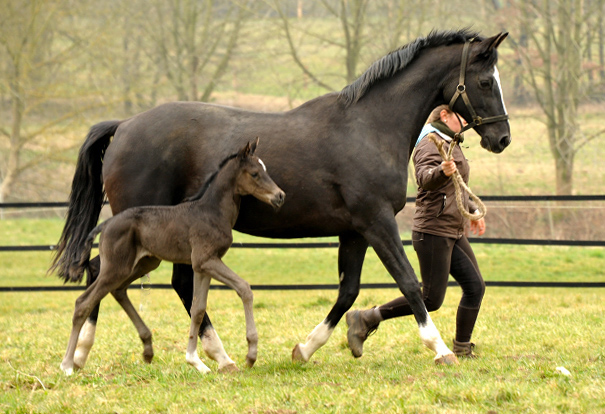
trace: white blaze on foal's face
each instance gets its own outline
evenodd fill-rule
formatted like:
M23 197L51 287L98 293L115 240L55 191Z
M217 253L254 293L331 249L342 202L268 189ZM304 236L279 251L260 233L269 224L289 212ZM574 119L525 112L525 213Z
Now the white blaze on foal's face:
M265 172L267 172L267 169L263 161L259 158L258 161L259 163L262 167Z

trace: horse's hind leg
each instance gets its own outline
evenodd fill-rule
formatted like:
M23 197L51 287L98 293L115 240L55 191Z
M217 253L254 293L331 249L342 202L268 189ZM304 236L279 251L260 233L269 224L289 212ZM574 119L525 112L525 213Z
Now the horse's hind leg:
M154 257L146 257L139 260L128 280L118 289L112 292L113 296L130 318L134 325L144 346L143 357L148 364L152 361L154 354L152 344L152 333L143 321L130 300L127 294L127 288L133 281L154 270L158 267L162 261Z
M244 309L246 324L246 336L248 344L248 353L246 357L246 362L249 367L252 367L256 361L257 357L258 336L253 315L253 294L249 284L224 264L220 259L216 258L207 262L203 266L203 270L208 273L216 280L234 289L240 297L242 301Z
M69 340L67 349L63 360L61 364L61 369L68 375L72 375L74 368L74 356L81 329L94 307L112 290L116 288L102 279L102 273L99 278L90 286L86 290L76 301L74 313L72 320L72 329Z
M210 275L199 273L195 273L194 280L194 297L191 309L191 322L186 357L186 361L202 373L207 373L211 371L200 359L197 352L197 341L199 329L204 315L206 311L207 303L207 297L211 279Z
M99 302L93 309L80 331L74 356L74 364L75 368L80 369L84 368L90 351L94 343L96 329L100 304ZM100 257L96 255L90 262L90 267L88 272L87 287L88 287L97 279L100 268Z
M234 362L225 352L223 345L210 320L206 311L198 334L201 340L203 349L207 356L218 363L218 370L221 372L227 372L238 371ZM193 297L193 270L190 265L178 264L174 264L173 268L172 285L174 289L179 296L189 315Z
M325 319L308 335L304 344L297 344L292 353L292 357L293 361L298 361L307 362L316 351L327 342L334 329L343 316L351 307L355 301L359 293L360 287L360 277L363 264L368 245L367 241L358 233L350 233L345 235L340 235L340 243L338 261L340 283L337 300L333 307Z
M152 344L152 334L139 315L128 297L126 289L120 289L112 292L112 294L116 300L121 306L127 314L135 326L140 338L143 343L144 347L143 355L145 362L149 363L152 361L154 354Z

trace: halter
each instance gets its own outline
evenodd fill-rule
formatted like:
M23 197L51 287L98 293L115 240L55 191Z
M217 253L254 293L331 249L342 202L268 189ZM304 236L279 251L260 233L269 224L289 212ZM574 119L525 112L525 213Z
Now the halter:
M470 53L470 43L476 40L473 38L465 42L462 53L462 58L460 70L459 83L449 105L450 110L455 113L462 127L462 123L462 122L453 108L454 104L459 97L462 97L465 104L472 117L472 121L462 128L461 131L455 134L455 141L459 141L463 132L476 126L484 124L505 121L509 118L508 114L499 115L483 118L477 115L466 92L465 79L465 75L468 62L468 58Z

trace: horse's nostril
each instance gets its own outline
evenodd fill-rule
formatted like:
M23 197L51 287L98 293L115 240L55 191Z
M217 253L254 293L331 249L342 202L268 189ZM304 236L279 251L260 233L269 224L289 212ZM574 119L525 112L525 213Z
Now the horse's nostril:
M506 147L510 144L511 140L510 141L510 136L506 135L500 139L499 143L502 149Z

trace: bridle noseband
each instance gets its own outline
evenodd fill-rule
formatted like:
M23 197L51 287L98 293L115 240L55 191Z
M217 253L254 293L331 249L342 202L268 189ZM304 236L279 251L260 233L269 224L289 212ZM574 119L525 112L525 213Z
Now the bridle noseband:
M449 103L450 110L455 113L462 127L462 123L458 115L454 110L453 107L458 98L461 96L465 104L472 117L472 122L469 123L461 128L460 132L455 134L455 140L459 141L463 132L479 125L509 120L508 114L499 115L483 118L477 115L466 92L465 77L470 51L470 45L475 39L473 38L465 42L462 53L462 59L460 69L459 83L456 88L456 91Z

